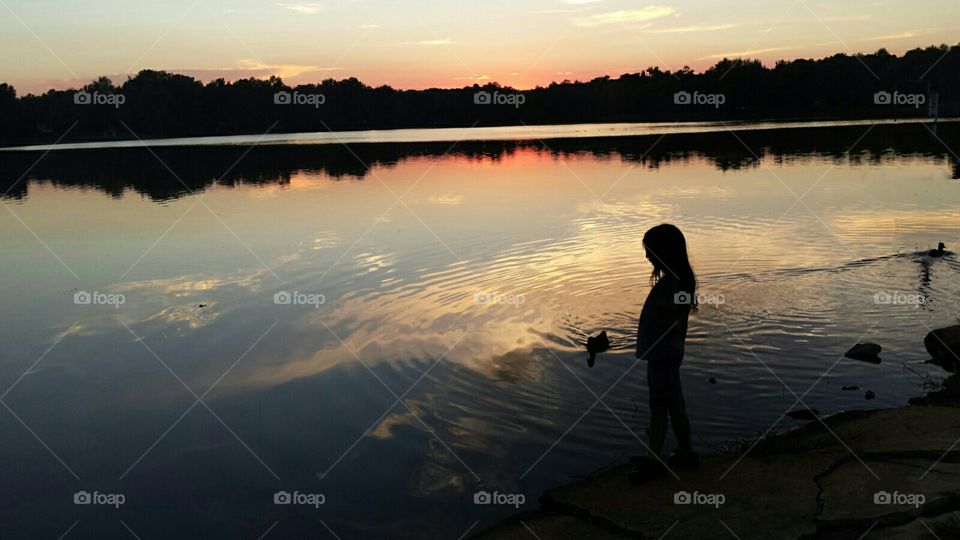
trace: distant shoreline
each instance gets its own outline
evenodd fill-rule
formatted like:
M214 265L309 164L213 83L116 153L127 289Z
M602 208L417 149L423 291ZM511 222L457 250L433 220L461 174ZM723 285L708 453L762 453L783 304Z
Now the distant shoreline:
M460 143L475 143L505 141L539 141L563 139L588 139L712 133L729 131L740 132L880 125L901 125L934 124L934 119L923 117L895 118L886 117L870 119L835 119L813 120L775 119L759 120L611 123L517 125L472 127L416 128L314 132L273 133L264 135L237 135L108 140L0 147L0 152L44 152L49 151L139 148L145 147L200 148L204 147L355 144ZM960 123L960 117L939 118L936 123Z

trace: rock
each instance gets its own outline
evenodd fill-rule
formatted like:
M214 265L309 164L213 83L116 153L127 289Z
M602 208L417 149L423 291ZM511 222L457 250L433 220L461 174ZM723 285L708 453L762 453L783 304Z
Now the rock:
M845 355L848 358L877 364L881 364L881 360L878 356L882 349L880 345L872 343L858 343L849 350Z
M882 454L864 455L862 463L855 459L847 460L816 480L820 486L823 510L817 520L820 530L840 529L850 527L857 531L854 535L834 536L832 538L863 538L866 530L876 523L873 529L879 533L885 525L908 522L916 518L930 517L952 510L951 500L955 495L960 477L960 464L944 462L937 463L933 473L920 480L920 475L935 463L936 450L919 457L912 457L908 454ZM952 535L933 537L927 534L907 538L957 538ZM892 535L878 534L867 538L896 538ZM924 498L909 497L913 494L922 494ZM870 469L878 478L873 477L865 468Z
M924 339L924 345L926 349L930 354L932 358L930 362L943 368L950 373L956 373L958 365L960 365L960 325L957 325L934 330L926 335Z
M864 397L866 400L870 400L875 399L876 395L873 391L869 390L865 392Z
M712 384L716 384L717 381L716 380L714 377L710 377L708 380L709 383Z
M477 540L531 540L535 538L568 539L576 539L587 538L601 540L629 540L634 537L577 517L560 513L545 511L538 511L508 518L505 522L479 534L471 537Z
M816 420L819 416L819 411L816 409L799 409L786 413L786 415L795 420Z
M904 525L884 528L876 527L863 537L863 540L905 540L947 538L960 538L960 510L933 517L927 516L917 518Z
M668 476L639 486L628 483L629 464L606 467L573 483L548 490L540 499L541 511L523 513L478 537L484 540L529 540L533 538L575 539L665 538L733 538L727 528L740 538L783 539L794 538L911 540L960 538L960 515L956 514L960 476L960 451L955 446L960 418L960 408L932 406L838 413L817 422L759 441L753 451L703 455L700 469L674 470L679 479ZM676 503L679 492L724 495L722 507ZM899 498L883 504L882 490L889 495L924 494L925 500L919 507Z
M957 373L957 365L953 362L948 361L944 361L940 359L932 358L924 363L936 365L949 373Z
M939 389L929 392L926 396L910 398L909 403L913 405L922 405L926 406L933 405L946 405L955 407L960 406L960 379L958 379L958 375L954 374L943 381Z

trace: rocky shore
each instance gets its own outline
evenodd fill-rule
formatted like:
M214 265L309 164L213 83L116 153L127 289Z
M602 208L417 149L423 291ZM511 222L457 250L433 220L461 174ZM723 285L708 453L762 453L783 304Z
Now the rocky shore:
M799 429L761 440L739 452L706 456L697 470L674 469L675 475L637 486L627 481L628 463L603 469L578 482L547 491L540 499L540 508L512 518L475 536L486 540L594 538L763 539L960 539L960 386L955 375L946 380L942 389L901 408L841 413L812 422ZM931 332L926 342L935 362L955 374L957 345L942 338L960 336L960 326Z

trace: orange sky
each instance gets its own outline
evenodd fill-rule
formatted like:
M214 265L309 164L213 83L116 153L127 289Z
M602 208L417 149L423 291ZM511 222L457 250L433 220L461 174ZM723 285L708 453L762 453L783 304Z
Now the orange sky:
M647 4L622 0L544 0L467 2L447 0L332 0L324 2L279 2L259 0L169 0L151 5L120 0L7 0L0 7L0 80L15 85L21 94L81 85L103 74L119 82L143 68L160 69L193 75L200 79L281 76L290 84L354 76L371 85L388 84L397 88L458 87L491 80L523 89L565 79L576 80L633 72L655 65L672 70L687 64L700 71L725 56L748 56L771 62L779 58L820 57L839 52L871 52L883 46L896 54L917 46L959 42L960 3L953 0L877 1L751 0L680 0Z

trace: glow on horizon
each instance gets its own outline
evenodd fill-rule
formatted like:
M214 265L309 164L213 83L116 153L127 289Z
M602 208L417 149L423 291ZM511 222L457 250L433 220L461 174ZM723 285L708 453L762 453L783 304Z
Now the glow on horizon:
M671 70L687 65L699 72L724 57L744 56L770 63L778 59L815 58L838 53L872 52L883 46L894 53L934 44L958 44L958 27L943 22L960 20L960 5L954 0L916 0L910 3L866 0L772 0L759 5L749 0L650 0L649 4L626 0L544 0L467 2L450 0L232 0L173 0L150 4L116 0L6 0L0 4L0 82L12 83L20 94L80 86L104 74L119 83L143 68L188 74L203 81L277 75L291 84L355 77L372 86L384 84L403 89L448 88L495 82L523 89L564 80L588 80L598 76L638 72L652 65Z

